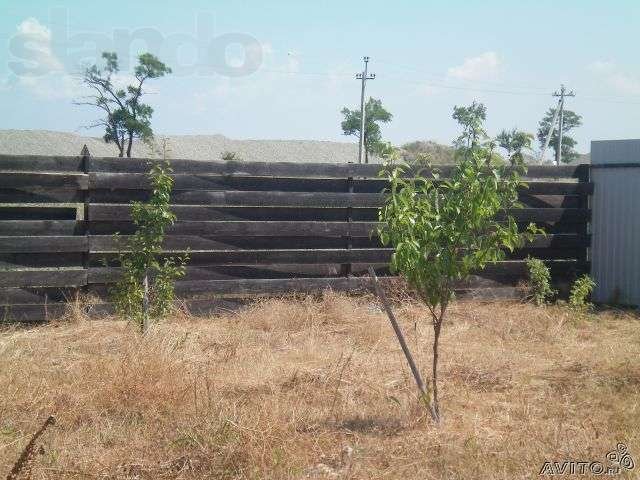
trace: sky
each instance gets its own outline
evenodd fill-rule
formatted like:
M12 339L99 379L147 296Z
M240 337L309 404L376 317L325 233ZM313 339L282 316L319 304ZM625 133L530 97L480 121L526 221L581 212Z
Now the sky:
M367 95L380 99L393 116L393 121L382 129L384 138L396 144L421 139L450 144L460 130L451 116L453 107L479 101L487 105L487 129L493 136L502 129L515 127L534 133L543 114L557 101L550 95L563 84L577 95L566 100L566 107L583 116L583 126L573 132L580 152L589 152L591 139L640 138L640 65L637 48L640 25L640 1L634 0L497 1L487 0L448 1L406 0L387 1L201 0L149 0L98 2L71 0L0 0L0 129L46 129L102 136L101 130L84 128L100 116L97 109L73 103L89 92L78 81L84 68L99 61L101 51L117 51L122 68L116 82L127 85L138 54L149 51L168 64L174 73L148 84L146 99L154 108L153 127L156 134L222 134L235 139L311 139L356 142L356 138L343 136L340 127L342 107L359 108L360 82L354 76L363 69L362 56L370 56L369 70L377 77L367 83Z

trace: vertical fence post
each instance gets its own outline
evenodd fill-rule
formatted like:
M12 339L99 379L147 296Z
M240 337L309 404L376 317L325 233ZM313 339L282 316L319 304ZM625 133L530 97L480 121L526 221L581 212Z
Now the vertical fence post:
M146 270L143 281L143 310L142 329L142 333L146 334L149 328L149 292L148 273Z
M581 183L586 183L590 182L590 173L591 169L590 164L586 164L579 167L578 180ZM578 208L585 209L590 209L590 193L580 193L579 199ZM589 258L589 247L585 247L579 251L577 260L584 262L587 262ZM586 237L590 232L590 220L580 226L578 233Z
M352 194L354 193L354 181L352 168L350 164L347 180L347 192L350 194L347 206L347 233L345 237L346 248L349 252L353 246L353 240L351 234L351 224L353 220ZM341 275L349 278L352 274L352 264L350 262L342 265Z
M87 275L87 277L90 264L89 243L88 238L90 234L89 214L90 194L90 185L88 185L86 189L81 190L81 194L83 205L83 214L81 231L86 240L86 245L84 250L82 253L82 265ZM88 176L90 168L90 159L91 155L86 143L81 150L81 167L82 173ZM87 293L89 289L88 281L80 289L85 293Z

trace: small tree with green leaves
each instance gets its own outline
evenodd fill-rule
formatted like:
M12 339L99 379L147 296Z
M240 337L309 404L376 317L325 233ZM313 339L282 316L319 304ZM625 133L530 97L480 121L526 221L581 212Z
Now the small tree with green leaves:
M571 288L569 299L569 306L576 311L582 313L586 312L594 306L589 302L589 298L596 285L595 283L588 274L584 274L575 281Z
M551 274L549 268L542 260L529 257L526 262L529 280L528 279L529 295L530 297L537 306L542 305L551 297L557 293L551 286Z
M438 398L438 373L439 341L447 310L457 284L472 274L481 270L488 264L504 258L505 249L511 251L522 244L526 235L519 233L516 221L504 211L518 206L518 188L522 183L517 170L490 164L490 150L475 147L462 156L454 168L450 179L415 177L405 179L403 167L397 166L382 170L381 175L386 176L390 184L386 201L378 214L382 224L379 233L382 243L395 248L391 263L392 269L402 275L428 308L434 333L433 349L431 410L437 422L440 416ZM530 234L536 230L530 227Z
M170 164L166 161L154 163L149 174L152 190L149 202L133 202L131 209L131 216L137 228L136 232L124 246L119 258L122 269L122 276L111 290L117 313L139 325L144 330L146 326L146 320L159 319L168 314L174 301L174 281L185 275L185 266L188 259L186 254L182 256L162 256L162 246L166 229L175 222L176 216L170 211L170 197L173 186ZM148 283L148 298L144 284Z

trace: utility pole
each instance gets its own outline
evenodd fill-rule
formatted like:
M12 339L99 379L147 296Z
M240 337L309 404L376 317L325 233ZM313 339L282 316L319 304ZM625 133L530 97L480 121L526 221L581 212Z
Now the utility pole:
M361 80L361 125L360 132L359 149L359 153L358 160L360 164L363 163L364 138L365 126L365 91L366 81L375 79L375 74L368 74L368 66L369 58L370 57L366 56L363 58L364 62L364 69L362 73L356 74L356 79Z
M560 165L562 155L561 150L562 146L563 128L563 117L564 101L565 97L575 97L575 93L572 91L566 94L565 86L561 85L560 93L554 92L553 97L560 97L559 104L558 128L558 132L556 154L555 160L556 166Z

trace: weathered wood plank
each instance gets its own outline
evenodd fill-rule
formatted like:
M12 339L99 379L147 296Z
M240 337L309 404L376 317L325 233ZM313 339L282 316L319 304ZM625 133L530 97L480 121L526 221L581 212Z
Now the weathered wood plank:
M82 169L82 157L78 156L51 156L29 155L14 155L0 154L0 171L12 171L17 172L21 171L30 172L80 172Z
M346 178L331 179L321 178L259 177L241 177L200 174L174 174L174 191L210 190L215 191L264 191L317 192L347 192L348 187ZM142 192L151 188L150 181L146 174L132 173L90 173L90 189L96 193L97 197L107 194L111 191L120 191L119 195L133 195L138 191ZM519 190L524 193L541 195L590 194L593 190L593 184L585 182L531 181ZM354 193L380 193L389 185L385 179L372 178L370 179L353 179Z
M20 206L0 207L0 220L76 220L78 213L77 207L43 206L24 205Z
M51 236L45 237L23 236L0 236L0 253L61 252L79 252L88 251L88 238L83 236Z
M176 282L176 292L178 296L199 294L234 295L277 295L299 293L311 293L329 289L337 291L348 291L355 292L369 289L369 281L360 277L340 278L302 278L280 279L250 279L182 281Z
M347 238L338 236L334 237L266 236L211 236L206 239L207 247L211 250L258 250L277 249L281 250L290 249L336 249L347 248ZM354 237L351 242L353 248L378 248L382 247L377 237L372 238L366 237ZM207 261L206 253L191 250L190 256L190 264L200 261ZM113 258L113 254L106 253L102 254L91 253L92 263L99 260L93 259Z
M313 163L259 162L230 161L230 162L175 159L170 162L176 174L188 173L245 176L290 177L318 177L329 178L366 177L375 178L382 167L378 164L347 164ZM91 157L88 167L90 172L146 173L149 169L151 163L159 160L141 159L129 159L125 162L120 158L107 158ZM527 178L583 178L587 165L546 166L536 165L530 165L527 174ZM449 165L436 166L443 176L449 175L453 167ZM420 168L424 175L428 174L429 169Z
M10 305L0 306L0 325L4 324L21 323L41 323L45 322L63 317L67 309L66 305L62 303L54 303L46 305Z
M345 249L341 250L293 250L231 251L209 252L209 259L210 265L267 265L290 264L304 265L321 264L332 264L336 265L353 262L362 263L381 263L388 262L392 253L391 249ZM119 267L90 267L88 277L89 283L106 283L117 278L121 271ZM189 274L205 272L202 267L187 267ZM302 271L312 270L298 267Z
M24 270L0 271L0 287L62 287L81 286L87 284L87 271L84 269L53 269L49 270L41 269L36 270Z
M62 253L56 252L56 254L46 253L4 253L0 254L0 270L6 270L24 268L40 268L63 267L69 267L74 266L81 267L83 262L83 255L81 252L67 253Z
M219 207L197 206L173 206L172 211L178 215L178 220L193 221L263 221L267 220L280 221L347 221L347 208L309 208L287 207ZM92 222L117 221L121 222L130 220L130 205L92 204L89 208L89 218ZM377 219L377 209L353 209L369 219Z
M324 219L322 213L331 214L332 208L309 208L301 206L283 207L225 207L191 206L178 205L171 208L179 220L189 221L206 220L231 220L235 219L250 220L270 220L285 219L296 220L305 218L312 219ZM516 221L539 222L552 222L565 221L572 222L589 220L590 214L589 209L567 208L521 208L511 210L507 213L513 216ZM94 221L107 221L111 220L124 221L130 219L130 205L112 204L94 204L89 206L89 220ZM364 217L375 220L379 211L375 208L353 208L353 217L358 220ZM346 220L346 209L338 208L334 215ZM498 218L505 218L505 214L500 214Z
M11 288L0 288L0 305L35 304L46 304L65 301L72 301L78 292L78 290L73 288L18 288L9 287Z
M0 188L49 187L59 189L68 189L87 190L89 183L88 175L82 174L44 173L20 172L5 172L0 175Z
M83 201L83 191L72 189L62 189L33 187L31 188L26 187L24 188L0 188L0 203L74 203Z
M356 237L368 237L378 227L378 222L297 222L275 221L226 221L190 222L177 222L168 230L167 241L174 242L199 242L198 237L206 241L215 239L210 237L241 236L262 236L319 237L341 237L349 235ZM91 251L101 250L103 245L116 245L112 235L91 235ZM121 242L127 240L126 235L121 235ZM183 237L185 240L176 240ZM201 249L193 247L194 250Z
M172 203L176 205L240 206L249 207L253 206L262 207L314 207L337 208L343 207L378 208L384 204L385 198L384 193L350 193L330 192L244 191L180 190L172 192ZM521 193L520 200L525 206L540 208L579 208L581 204L581 196L553 195L535 196L528 193ZM97 198L106 199L109 204L117 199L120 203L136 200L146 200L148 196L147 192L138 190L128 191L103 191L97 196L92 191L92 203L98 203Z
M83 222L74 220L0 220L0 234L4 236L24 236L28 235L41 236L70 236L83 234Z

